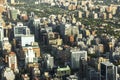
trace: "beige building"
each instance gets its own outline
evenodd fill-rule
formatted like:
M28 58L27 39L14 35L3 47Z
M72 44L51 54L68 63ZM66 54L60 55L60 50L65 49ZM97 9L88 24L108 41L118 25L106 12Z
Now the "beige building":
M0 0L0 4L3 4L7 2L7 0Z
M2 77L3 77L7 80L15 80L15 75L13 71L12 69L11 71L11 69L7 67L3 70L5 71L1 74L3 74Z
M101 57L98 58L98 62L97 67L98 71L100 71L100 64L101 62L105 62L109 60L108 59Z
M112 14L115 15L117 10L117 6L112 6Z
M110 12L108 15L109 20L110 19L114 18L113 17L113 16Z
M91 12L87 11L85 13L85 17L88 18L89 17L89 13Z
M10 0L10 4L15 4L15 0Z
M94 13L93 16L94 19L98 19L98 14L96 13Z
M0 4L0 12L1 14L4 10L5 12L5 7L4 6ZM1 1L1 3L2 3L2 2Z
M80 11L78 11L78 18L82 18L82 12Z
M104 52L104 48L103 44L98 44L98 50L101 54L102 53Z
M8 56L8 62L9 68L11 68L11 70L15 71L13 72L18 72L17 59L16 54L14 52L10 52Z
M90 36L91 35L89 30L86 30L86 36Z
M63 40L61 39L60 38L60 37L57 39L56 40L58 46L61 45L62 45Z
M3 43L2 47L3 45L3 50L7 50L7 52L10 52L11 50L12 45L10 44L8 39L9 38L5 37L3 39Z
M112 10L112 6L108 6L106 9L106 10L109 14Z
M103 19L106 19L107 18L107 14L105 13L103 13Z

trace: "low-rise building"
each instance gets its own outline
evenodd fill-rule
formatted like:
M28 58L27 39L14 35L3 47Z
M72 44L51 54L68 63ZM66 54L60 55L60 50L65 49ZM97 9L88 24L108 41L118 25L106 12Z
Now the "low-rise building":
M69 75L68 76L71 74L71 70L69 66L65 67L62 68L58 67L57 70L56 76L60 77L65 76Z

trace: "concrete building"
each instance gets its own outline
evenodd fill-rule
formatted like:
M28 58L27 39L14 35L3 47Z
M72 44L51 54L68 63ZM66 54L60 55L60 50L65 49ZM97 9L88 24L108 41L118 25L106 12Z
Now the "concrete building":
M51 27L45 27L46 32L48 33L53 32L53 28Z
M53 3L53 0L39 0L41 4L42 3L46 3L50 4Z
M59 36L56 40L56 44L59 46L63 44L63 38L62 40Z
M4 10L5 12L5 8L4 4L8 1L6 0L0 0L0 12L1 14Z
M68 75L72 74L71 73L70 67L68 66L66 67L61 68L59 67L58 66L57 71L56 75L60 78L63 76Z
M45 60L47 69L52 69L54 66L54 57L53 57L49 54L47 54L43 57L45 57Z
M98 14L96 13L94 13L93 16L94 19L98 19Z
M22 46L22 50L25 52L27 52L28 48L28 47L32 47L32 48L35 53L35 57L39 58L40 56L41 58L40 48L37 42L32 42L30 45L26 46Z
M28 47L27 49L28 49L26 53L25 51L25 62L26 66L30 64L37 63L38 61L37 57L35 57L35 52L34 52L32 47Z
M76 69L80 67L80 60L82 56L87 62L87 51L82 51L75 49L70 51L71 53L71 67L72 69Z
M100 12L105 12L105 7L104 6L100 6Z
M106 62L110 60L102 57L99 57L98 60L97 66L97 70L100 71L100 65L102 62Z
M82 12L80 11L78 11L78 18L82 18Z
M17 24L14 28L14 37L18 37L26 35L30 35L30 29L26 26L23 25L23 23L17 23Z
M15 0L9 0L7 1L11 4L15 4Z
M106 19L107 18L107 14L105 13L103 13L103 19Z
M35 65L32 69L32 78L34 79L40 77L40 70L38 64L36 67Z
M14 20L16 20L17 19L18 11L17 9L14 9L10 10L10 18Z
M78 77L75 75L70 75L70 76L65 79L67 80L78 80Z
M88 68L88 74L87 79L90 80L100 80L100 73L96 71L96 70L92 68Z
M10 52L8 56L8 61L9 69L10 67L12 71L13 70L15 72L19 72L17 62L17 57L15 53L14 52Z
M3 41L4 33L3 27L1 23L0 24L0 41Z
M72 30L71 24L61 24L60 27L60 33L62 36L66 35L70 36L71 34L71 28Z
M108 15L109 20L110 19L114 18L113 17L113 16L110 12Z
M87 62L84 57L81 57L80 60L80 66L79 70L80 68L79 74L80 72L80 80L84 80L87 79L87 75L88 71L87 68L88 70L88 66Z
M35 43L35 40L34 35L27 35L25 36L21 36L20 39L21 46L31 45L34 41Z
M0 4L3 4L7 2L7 0L0 0Z
M48 39L55 39L55 36L53 32L48 32L47 35L48 35Z
M89 13L89 11L85 11L85 17L88 18L89 16L90 11Z
M72 26L72 31L71 31L73 36L78 35L79 35L79 31L78 26Z
M6 36L3 40L2 44L3 50L7 50L7 52L10 52L11 50L12 45L10 44L8 38Z
M112 64L113 63L107 62L102 62L101 65L100 70L101 80L118 80L116 79L117 77L117 67Z
M14 80L15 79L15 75L13 71L12 69L11 71L11 69L7 67L3 70L5 71L1 74L4 75L2 77L3 79L6 78L6 80Z
M98 49L99 53L103 53L104 52L104 48L103 44L98 44Z
M34 27L33 29L34 29L35 38L38 40L39 38L39 34L40 24L41 26L40 22L40 18L36 18L38 19L34 19L33 23Z

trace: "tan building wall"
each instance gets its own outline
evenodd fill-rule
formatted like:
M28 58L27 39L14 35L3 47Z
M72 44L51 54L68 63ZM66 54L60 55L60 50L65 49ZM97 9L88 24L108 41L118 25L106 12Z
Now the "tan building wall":
M41 56L40 53L40 48L33 48L33 50L36 54L36 57L40 57ZM23 51L26 52L27 50L27 48L23 48Z
M0 4L2 4L6 3L6 0L0 0Z
M98 62L97 68L99 72L100 70L100 64L101 62L105 62L109 60L108 59L101 57L99 57Z
M0 4L0 13L1 13L5 10L4 6L1 6Z

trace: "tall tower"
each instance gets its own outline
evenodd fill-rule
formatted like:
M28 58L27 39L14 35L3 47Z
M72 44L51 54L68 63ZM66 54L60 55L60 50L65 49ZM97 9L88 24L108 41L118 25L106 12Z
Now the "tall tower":
M100 70L101 80L116 80L117 76L116 78L117 70L117 69L112 63L108 62L102 62L101 65Z
M36 61L35 52L34 52L32 47L28 47L26 52L25 55L25 61L26 65L30 64L31 63L35 63Z
M71 49L71 68L74 69L78 69L80 66L80 59L83 57L87 62L87 51L81 51L76 49L72 51Z
M8 56L8 64L11 69L15 72L18 72L17 59L16 54L14 52L10 52Z
M0 41L3 41L4 33L3 27L1 22L0 24Z
M80 60L80 79L83 80L87 78L87 72L88 66L87 62L84 57L81 57Z

